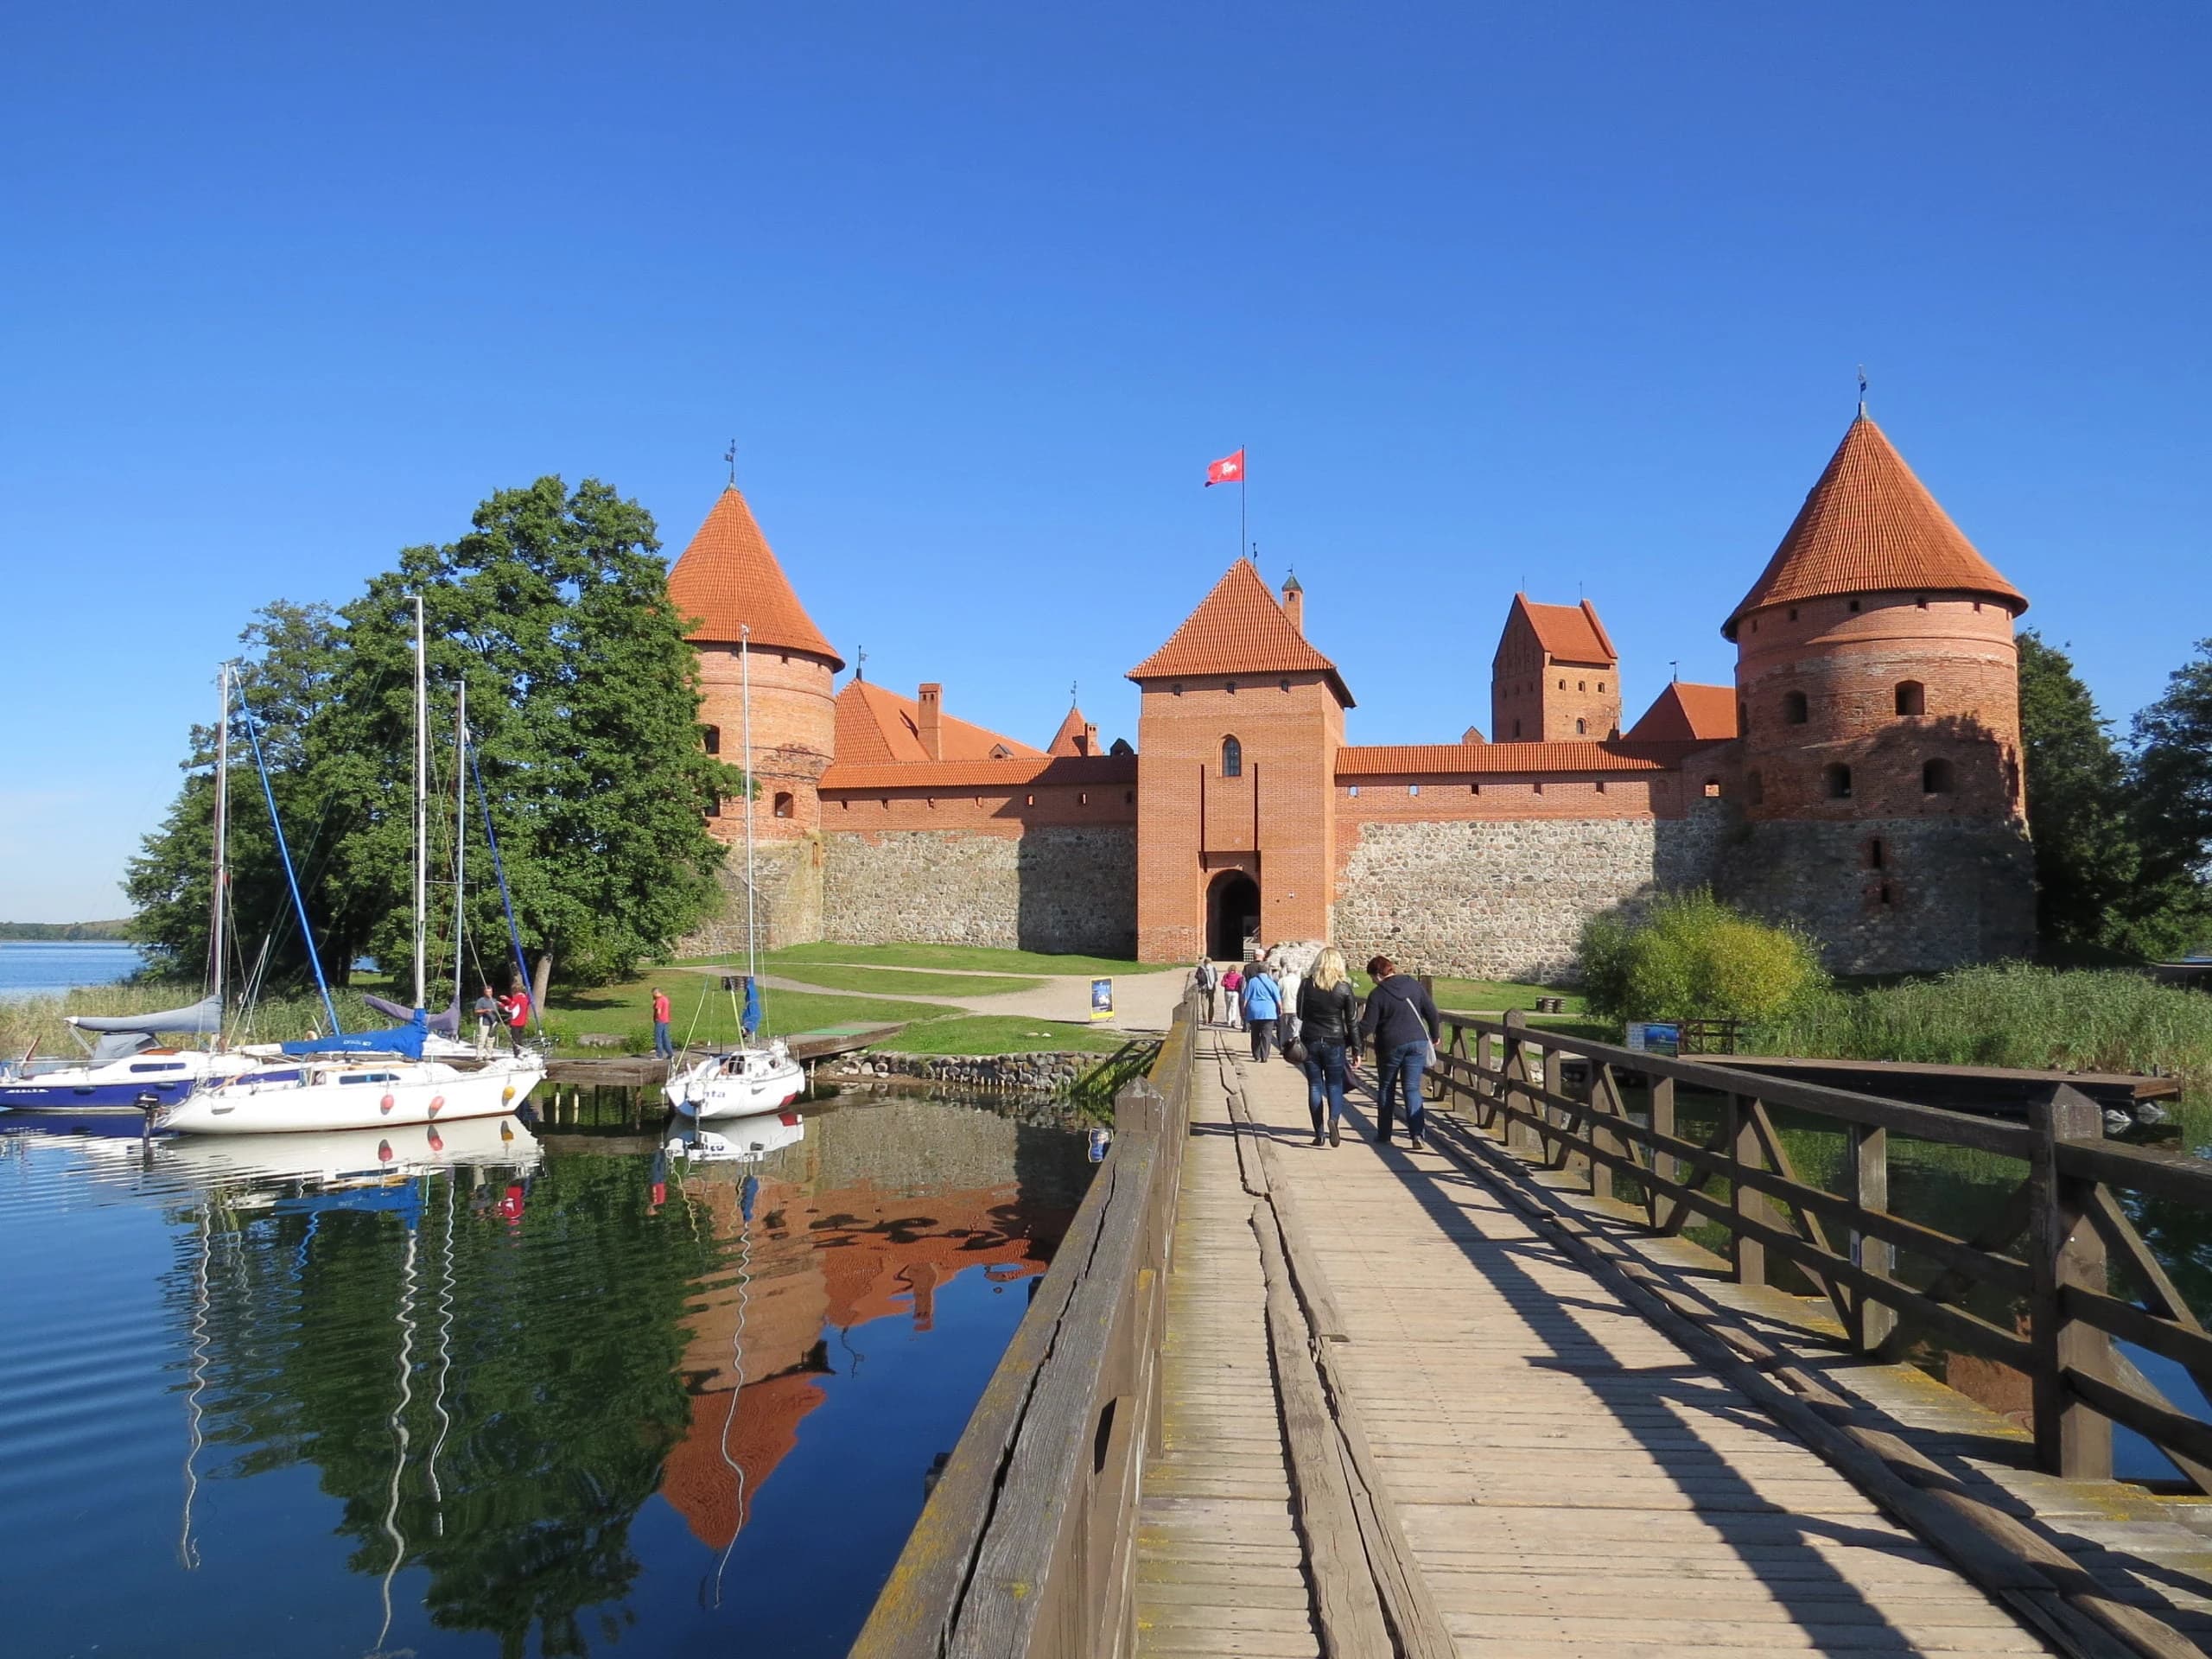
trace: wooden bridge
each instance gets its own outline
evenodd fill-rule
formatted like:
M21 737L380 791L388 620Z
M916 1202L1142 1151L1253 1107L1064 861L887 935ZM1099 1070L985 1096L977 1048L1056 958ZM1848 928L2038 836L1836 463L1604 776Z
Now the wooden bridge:
M2212 1204L2212 1170L2198 1160L2104 1141L2097 1108L2067 1085L2045 1084L2027 1123L2007 1122L1580 1041L1512 1024L1452 1020L1427 1151L1376 1148L1363 1096L1341 1148L1312 1148L1302 1077L1183 1016L1149 1078L1118 1096L1116 1142L853 1649L868 1659L957 1656L1565 1656L1632 1659L1727 1652L2199 1655L2212 1643L2212 1509L2110 1478L2114 1421L2164 1450L2191 1493L2212 1492L2212 1427L2164 1397L2114 1340L2212 1379L2212 1342L2135 1229L2139 1198ZM2018 1423L1900 1361L1930 1341L2022 1390ZM1889 1196L1953 1160L1970 1167L1987 1213L1935 1222Z

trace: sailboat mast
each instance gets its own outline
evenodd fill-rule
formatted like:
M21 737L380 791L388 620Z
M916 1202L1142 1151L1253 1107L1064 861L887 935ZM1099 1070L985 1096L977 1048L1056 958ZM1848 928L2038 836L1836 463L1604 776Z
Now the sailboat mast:
M220 706L216 739L213 837L213 870L210 942L213 995L218 1005L219 1024L226 995L226 921L227 877L227 840L228 748L230 693L230 664L219 664L219 696Z
M754 819L757 805L753 750L752 738L749 673L749 625L741 625L741 663L742 728L747 807L745 824L747 915L747 976L757 989L757 931L754 875Z
M427 810L428 743L425 648L423 601L419 594L415 597L415 760L414 780L415 855L413 938L414 941L414 1009L426 1009L426 958L428 921Z
M466 810L467 727L466 704L466 677L458 683L454 753L455 801L454 867L454 995L456 1009L463 1000Z

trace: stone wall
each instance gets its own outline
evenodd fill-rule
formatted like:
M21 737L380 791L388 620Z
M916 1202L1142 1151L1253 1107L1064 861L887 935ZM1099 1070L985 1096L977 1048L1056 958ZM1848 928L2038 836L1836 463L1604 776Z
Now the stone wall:
M1582 922L1593 912L1647 897L1659 888L1694 886L1707 880L1729 821L1717 804L1700 804L1688 817L1370 823L1363 825L1340 874L1334 912L1334 938L1353 962L1385 953L1408 970L1488 978L1549 981L1572 976Z
M819 940L823 936L822 839L817 835L797 841L755 845L755 886L760 950ZM680 942L674 953L678 957L742 953L746 949L746 901L742 845L732 848L716 874L721 890L721 906L715 916Z
M2008 820L1907 818L1828 823L1764 822L1742 826L1725 850L1714 882L1720 894L1759 915L1800 924L1821 942L1825 965L1833 972L1859 974L1933 970L2031 953L2034 920L2031 849L2024 835Z
M870 835L833 833L825 839L821 937L843 943L930 942L1006 947L1050 952L1129 956L1135 951L1136 857L1134 828L1039 826L1017 836L954 831L893 831Z

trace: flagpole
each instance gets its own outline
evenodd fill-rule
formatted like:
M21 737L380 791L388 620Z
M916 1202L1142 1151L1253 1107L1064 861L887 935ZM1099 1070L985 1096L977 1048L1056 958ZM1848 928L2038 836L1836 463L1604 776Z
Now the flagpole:
M1246 491L1249 471L1249 448L1241 443L1238 453L1241 459L1238 472L1240 501L1239 557L1248 556L1248 548L1246 515Z

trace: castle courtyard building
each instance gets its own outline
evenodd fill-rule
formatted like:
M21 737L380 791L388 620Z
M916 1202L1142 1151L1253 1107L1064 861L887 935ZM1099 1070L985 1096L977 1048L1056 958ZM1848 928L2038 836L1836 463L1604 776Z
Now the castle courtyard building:
M1738 651L1733 686L1673 683L1624 731L1618 654L1596 607L1511 597L1492 666L1490 741L1471 724L1453 741L1363 747L1345 741L1355 700L1344 671L1304 629L1302 589L1294 577L1277 593L1239 558L1162 643L1128 671L1141 696L1137 742L1102 748L1096 727L1071 708L1041 748L958 719L936 681L908 696L852 677L809 615L738 490L727 489L671 574L671 590L700 652L705 741L741 766L740 677L751 676L754 797L709 804L712 827L735 842L753 813L766 944L934 940L1177 960L1238 955L1251 943L1332 938L1356 959L1380 950L1422 970L1522 979L1569 975L1586 918L1666 889L1707 885L1757 912L1808 927L1838 971L1898 972L2024 954L2032 946L2032 869L2025 839L2013 622L2027 602L1967 541L1862 410L1760 575L1721 626ZM742 872L729 870L725 916L691 943L719 949L742 943Z

